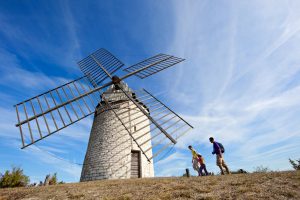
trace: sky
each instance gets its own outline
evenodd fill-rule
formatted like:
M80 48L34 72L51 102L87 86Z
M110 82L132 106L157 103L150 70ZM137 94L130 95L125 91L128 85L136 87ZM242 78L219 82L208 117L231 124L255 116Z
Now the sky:
M76 63L80 60L99 48L105 48L129 66L158 53L170 54L187 59L183 63L143 80L133 77L125 81L134 89L146 88L194 126L193 130L180 139L174 148L155 163L155 176L181 176L188 167L194 175L191 164L191 154L186 146L191 145L204 156L209 171L218 172L208 138L212 136L226 148L225 160L231 170L242 169L252 171L258 166L264 166L274 170L292 170L288 158L299 159L300 151L300 23L300 2L280 0L276 1L205 1L181 0L127 1L116 0L110 1L30 1L26 0L10 1L0 0L0 163L0 173L16 165L24 169L24 173L30 176L31 182L43 180L46 174L57 172L58 179L67 182L78 182L92 123L92 117L83 120L36 144L25 149L21 149L21 140L18 130L15 126L17 120L13 105L29 98L82 76Z

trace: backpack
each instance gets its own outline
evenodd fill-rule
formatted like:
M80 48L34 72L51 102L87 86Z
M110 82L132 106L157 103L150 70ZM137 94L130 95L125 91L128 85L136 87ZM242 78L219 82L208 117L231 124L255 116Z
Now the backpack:
M224 146L220 143L218 143L218 144L220 148L222 153L226 152L225 151L225 150Z

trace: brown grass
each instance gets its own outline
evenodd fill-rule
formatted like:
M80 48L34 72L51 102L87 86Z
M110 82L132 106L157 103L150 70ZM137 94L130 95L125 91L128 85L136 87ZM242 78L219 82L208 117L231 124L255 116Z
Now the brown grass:
M53 186L29 188L0 189L0 200L13 199L25 199L29 200L44 199L85 199L122 200L145 199L165 200L182 199L205 199L209 200L218 199L300 199L300 171L284 172L265 173L245 174L220 176L200 177L194 177L188 178L184 177L174 178L131 179L127 180L107 180L79 183L73 183Z

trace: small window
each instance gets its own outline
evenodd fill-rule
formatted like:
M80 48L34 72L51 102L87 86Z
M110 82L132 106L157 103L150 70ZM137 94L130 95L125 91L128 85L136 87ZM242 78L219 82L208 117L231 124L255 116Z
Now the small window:
M138 130L137 129L135 125L134 127L134 131Z

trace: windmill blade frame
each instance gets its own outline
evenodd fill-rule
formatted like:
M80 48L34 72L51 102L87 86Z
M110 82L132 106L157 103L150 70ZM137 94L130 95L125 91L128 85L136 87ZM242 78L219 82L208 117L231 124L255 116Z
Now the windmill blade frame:
M168 68L185 60L185 59L169 55L165 54L159 54L152 57L146 59L138 63L124 69L123 71L128 71L126 72L133 73L138 77L142 79L157 73Z
M121 90L121 92L127 97L127 101L130 101L131 105L126 108L131 109L133 104L137 111L131 113L131 119L128 119L128 117L122 117L122 114L128 112L127 110L118 112L114 111L112 104L105 100L107 104L109 104L115 115L142 152L146 157L149 162L158 155L171 145L177 143L176 140L185 134L194 127L191 125L162 102L148 91L144 89L136 91L129 93ZM132 132L131 122L137 121L133 126L141 126L137 129ZM156 152L153 156L152 151L149 157L147 153L155 148ZM146 145L153 140L158 140L149 147ZM151 132L151 137L145 139L146 135L150 134ZM101 98L107 99L104 92ZM150 130L144 132L148 126L150 126ZM175 142L173 142L170 138L171 137ZM146 122L149 120L149 124Z
M167 137L175 144L177 143L175 139L170 136L154 119L137 103L123 88L119 86L122 92L126 95L128 99L134 103L140 110L144 115L146 115L149 120L154 124L156 125L159 130L163 132L166 136Z
M117 58L115 56L105 49L102 48L97 50L85 58L81 60L77 63L80 69L88 78L91 83L95 88L100 85L103 81L109 77L105 71L103 69L110 73L108 74L113 74L121 68L121 67L125 65Z
M94 113L96 107L100 98L100 94L99 90L91 92L92 88L89 84L86 75L77 79L50 90L15 105L18 122L16 125L20 131L22 142L22 148L29 146L44 138L69 126ZM77 98L73 101L70 101L71 98ZM30 141L26 140L30 137ZM88 96L84 94L89 93Z
M150 163L150 160L146 154L137 142L131 133L131 132L127 127L122 120L122 118L117 113L109 102L105 97L106 96L102 96L102 97L106 104L109 109L112 110L115 115L121 123L128 133L133 140L144 155Z
M75 80L43 93L15 105L18 123L16 125L20 131L22 142L22 148L24 148L47 137L52 134L59 131L68 126L94 113L94 109L91 109L87 104L85 98L97 95L95 99L98 100L101 90L113 84L116 86L123 80L133 75L139 75L139 73L147 73L147 76L138 76L142 79L183 61L184 59L164 54L160 54L145 60L137 64L133 65L129 73L120 78L116 76L111 77L111 73L115 72L123 66L124 64L111 54L111 53L104 49L100 49L79 62L82 69L85 74L86 75ZM89 85L88 82L90 82L94 88L90 87L82 93L79 92L75 82L85 80L85 84ZM175 144L176 140L166 133L162 127L158 124L148 115L149 120L158 127L159 130L163 133ZM22 127L23 124L27 124L31 141L32 142L26 143ZM32 133L31 121L37 128L39 136L36 140ZM44 136L38 121L42 118L47 131L46 135ZM56 110L63 124L63 125L59 127L53 114ZM63 108L70 120L68 124L63 120L61 108ZM55 127L54 131L50 130L51 126L48 125L48 120L46 116L47 114L52 120ZM66 106L70 107L77 119L72 120ZM53 90L57 93L61 103L56 102L53 96ZM46 109L43 108L39 99L42 95L45 100ZM98 85L108 77L112 80L101 86ZM67 100L62 100L58 91L61 89ZM41 112L37 112L32 101L36 101ZM51 105L45 96L50 94L50 99L54 103ZM125 92L129 99L134 103L136 102ZM140 107L141 111L147 116L147 113ZM79 109L83 116L78 116ZM74 85L76 89L72 89L70 85ZM23 112L19 111L21 106L23 107ZM88 110L88 112L83 111L82 107ZM64 90L68 87L69 93ZM27 110L31 110L31 115ZM78 102L80 101L84 102L81 104ZM93 62L93 66L89 65ZM90 73L96 73L94 75ZM31 105L25 105L29 103Z

